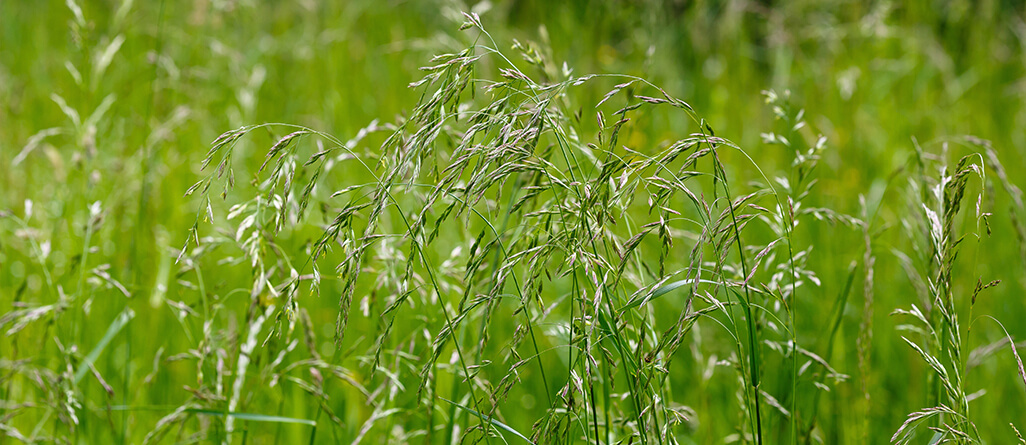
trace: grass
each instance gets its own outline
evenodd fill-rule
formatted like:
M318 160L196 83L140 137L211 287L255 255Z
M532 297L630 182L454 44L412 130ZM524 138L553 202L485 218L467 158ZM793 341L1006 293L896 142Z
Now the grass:
M0 4L0 217L0 430L3 442L544 443L1000 443L1019 439L1026 377L1019 354L1026 245L1021 187L1026 30L1022 7L997 2L893 5L833 2L562 5L431 2L393 5L229 2L87 3Z

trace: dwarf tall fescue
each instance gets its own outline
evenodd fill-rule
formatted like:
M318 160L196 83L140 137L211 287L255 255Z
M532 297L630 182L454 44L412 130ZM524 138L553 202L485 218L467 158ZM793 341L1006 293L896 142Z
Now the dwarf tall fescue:
M971 271L960 270L958 254L965 244L979 256L981 239L990 235L990 213L988 209L994 188L987 176L988 162L1003 180L1004 174L996 154L987 142L974 138L965 138L954 141L975 151L961 158L954 167L947 164L949 144L945 141L940 156L933 156L919 149L910 161L909 196L911 216L903 220L917 258L913 259L901 252L894 252L901 258L917 292L918 302L911 304L910 309L897 309L893 314L911 317L915 325L902 325L911 335L902 337L926 362L933 372L929 378L931 389L926 408L910 414L891 439L899 443L909 443L915 438L916 427L927 426L933 433L930 443L981 443L982 438L970 415L970 401L981 394L967 394L966 378L971 366L969 356L975 355L977 363L982 355L991 354L1001 343L966 354L972 339L972 326L977 323L999 322L988 315L973 319L973 308L985 290L999 284L1001 280L992 280L976 275L974 257ZM964 203L973 205L968 233L959 233L957 220ZM966 276L976 281L970 293L961 295L955 289L955 280ZM1014 343L1009 343L1025 384L1026 374ZM975 179L981 184L973 202L970 181ZM1017 189L1005 181L1006 189L1015 197Z
M808 440L815 424L814 392L846 379L818 354L798 342L795 301L803 287L820 283L808 264L811 246L797 246L793 233L802 221L824 220L859 227L859 219L803 204L815 184L814 169L827 140L809 137L802 110L791 109L789 94L765 93L782 126L763 136L792 157L791 167L778 177L766 177L739 146L718 136L691 106L641 78L613 75L576 76L567 65L557 66L532 44L513 43L521 63L511 62L473 14L467 14L464 28L480 34L473 45L459 52L436 56L414 87L424 92L411 114L390 125L371 124L348 142L312 129L279 124L241 127L217 138L203 165L215 165L212 173L188 191L202 193L206 200L179 261L188 261L221 240L200 237L200 219L216 220L209 193L230 194L235 182L232 161L235 145L257 129L288 132L271 147L260 170L260 194L230 209L226 219L237 222L230 240L240 246L254 272L248 331L256 332L273 319L273 335L287 340L304 320L303 299L330 296L339 300L334 362L349 351L349 337L366 335L371 341L362 354L372 383L366 403L376 408L368 423L383 422L403 407L423 406L403 419L406 437L423 435L426 442L506 436L535 442L676 443L676 432L696 415L694 408L674 403L668 386L671 363L683 345L712 352L709 372L736 372L738 406L735 439L754 443ZM322 234L307 245L304 258L288 258L275 246L277 234L312 220L321 222ZM634 146L626 140L647 119L665 115L680 122L681 137ZM506 407L519 385L541 389L538 416L529 430L514 430L524 412ZM355 311L380 319L375 333L352 333L346 327ZM700 340L689 335L701 319L715 329L714 339ZM761 383L780 369L789 376L775 394ZM740 181L726 158L757 174L755 182ZM616 84L596 101L587 95L593 85ZM235 410L239 386L225 396ZM378 132L386 133L379 145L367 143ZM252 347L239 349L239 368Z
M492 37L476 13L454 14L463 31L404 45L449 48L426 63L409 87L330 65L363 54L391 58L392 50L343 34L332 20L254 42L245 37L249 24L217 28L237 15L270 26L337 7L312 1L277 5L272 21L258 2L196 2L187 26L173 12L155 28L157 49L124 29L139 2L124 1L105 27L91 20L96 12L66 1L77 57L61 66L71 80L50 101L62 125L33 132L10 165L49 169L44 200L19 200L0 210L0 333L0 441L191 443L591 443L595 444L776 443L974 443L1020 437L1012 416L995 424L986 394L1010 388L988 380L1015 367L1026 382L1015 339L984 310L1015 275L986 261L998 234L1019 234L1015 249L1026 262L1026 215L1012 164L1007 172L991 142L965 136L893 151L904 169L865 172L886 163L852 158L873 127L841 128L881 109L870 99L903 86L904 71L914 72L914 91L955 98L974 86L976 70L959 77L919 55L925 37L892 26L888 5L853 11L859 21L791 34L787 11L820 20L820 4L799 2L767 7L768 41L693 49L709 59L679 72L702 75L654 82L663 63L651 47L637 75L582 74L556 59L546 28L539 29L541 43ZM294 110L318 113L307 96L338 96L325 104L362 100L353 90L393 99L413 96L399 114L353 125L350 116L308 119L320 125L253 124L225 132L192 159L180 124L210 120L190 133L212 136L221 130ZM694 19L724 9L715 21L689 21L687 32L733 38L749 29L749 13L698 2L680 15ZM806 85L783 88L803 70L837 77L837 110L804 110L831 104ZM145 98L107 78L122 55L143 65L117 70L125 79L152 69L154 80ZM624 47L593 46L616 57L663 42L624 17L611 23L642 34ZM761 97L739 90L767 61L775 58ZM726 92L762 105L762 114L715 103ZM130 139L135 118L113 117L142 110L150 134ZM5 52L0 52L0 99L20 99L6 83ZM176 51L193 30L210 25L208 40ZM883 57L908 45L917 58L899 63ZM874 47L850 62L836 48ZM1009 58L1011 42L999 42L986 54ZM943 70L944 90L926 82L933 68ZM395 24L387 13L356 28ZM334 11L348 20L358 5L354 0ZM799 54L812 49L836 57L825 62ZM759 69L734 71L736 57ZM281 84L292 77L310 80L310 85ZM280 99L254 105L259 95ZM900 13L918 17L914 4Z

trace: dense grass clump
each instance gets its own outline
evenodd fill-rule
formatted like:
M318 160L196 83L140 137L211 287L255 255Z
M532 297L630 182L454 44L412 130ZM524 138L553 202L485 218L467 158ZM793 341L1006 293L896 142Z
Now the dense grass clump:
M978 13L1007 28L989 41L953 6L943 11L847 5L831 13L812 3L720 10L714 5L604 5L621 14L593 23L572 5L548 13L550 27L513 32L538 6L410 5L410 13L378 11L373 4L260 6L246 1L141 6L127 0L111 11L69 0L60 8L72 51L47 61L64 72L40 115L11 125L0 162L9 190L0 194L0 393L3 442L509 443L997 443L1018 440L1026 375L1018 351L1026 259L1024 213L1015 154L1022 135L980 124L987 138L937 135L923 121L944 110L889 112L880 93L914 87L921 95L986 107L988 94L971 77L1006 80L1023 69L969 58L941 30L915 31L934 22L959 29L980 52L1023 55L1022 21L995 18L1016 8L984 4ZM0 85L1 118L19 115L42 93L27 84L24 93ZM669 65L662 49L682 35L701 64ZM0 51L0 84L27 74L13 64L31 49ZM638 35L610 46L589 31ZM125 82L140 72L151 73L146 91ZM784 31L795 13L810 19L791 35ZM815 91L823 74L836 80L828 96ZM33 16L40 10L18 5L8 14ZM851 43L876 47L846 58ZM20 32L19 22L3 20L4 33Z

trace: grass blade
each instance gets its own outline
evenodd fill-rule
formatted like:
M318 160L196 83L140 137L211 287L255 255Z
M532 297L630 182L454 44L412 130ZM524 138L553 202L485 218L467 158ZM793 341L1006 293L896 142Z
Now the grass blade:
M184 412L202 415L219 416L217 417L226 416L241 420L274 423L283 423L300 424L312 426L317 426L316 422L312 420L280 416L268 415L254 413L228 412L204 409L188 409Z
M76 371L74 377L75 384L78 384L88 371L91 364L93 364L108 344L135 315L134 311L129 308L125 308L112 322L104 336L85 358Z
M520 438L529 443L534 444L530 439L514 429L497 420L487 417L472 409L442 397L438 397L441 399L461 409L470 413L497 428L508 432Z
M669 283L654 290L650 293L643 296L639 295L633 298L620 309L620 313L632 308L638 307L645 304L670 292L691 283L695 283L695 279L686 279ZM717 285L721 283L700 279L697 282L715 285Z

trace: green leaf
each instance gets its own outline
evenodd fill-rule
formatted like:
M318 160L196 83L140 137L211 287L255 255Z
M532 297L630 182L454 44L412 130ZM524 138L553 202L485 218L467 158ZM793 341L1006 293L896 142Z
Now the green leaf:
M312 426L317 426L316 422L312 420L259 414L253 413L229 412L201 409L186 409L185 412L196 414L222 417L226 415L235 419L262 422L302 424Z
M639 295L634 297L625 305L620 309L620 313L622 313L629 309L643 305L670 292L688 284L692 283L696 280L690 279L673 282L665 285L654 290L650 293L643 296ZM698 282L715 285L718 285L722 283L699 279Z
M473 409L469 408L444 398L445 397L438 397L441 399L457 407L474 415L483 421L492 425L500 429L511 433L529 443L534 444L531 440L519 432L503 423L489 417L484 416Z
M115 335L135 316L134 311L126 307L112 322L103 338L99 342L90 352L79 366L74 375L74 383L78 384L88 371L90 367L96 360Z

